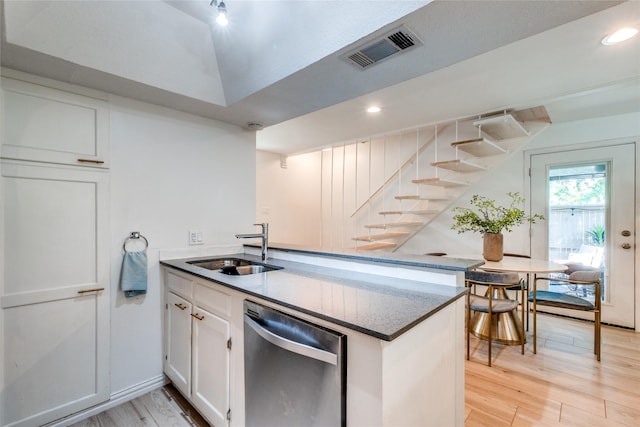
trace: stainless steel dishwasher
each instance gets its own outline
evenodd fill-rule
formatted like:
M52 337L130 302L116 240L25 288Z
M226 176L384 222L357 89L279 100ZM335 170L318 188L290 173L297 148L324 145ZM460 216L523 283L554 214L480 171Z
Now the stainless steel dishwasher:
M244 301L244 332L245 414L247 427L257 427L346 426L346 336L250 301Z

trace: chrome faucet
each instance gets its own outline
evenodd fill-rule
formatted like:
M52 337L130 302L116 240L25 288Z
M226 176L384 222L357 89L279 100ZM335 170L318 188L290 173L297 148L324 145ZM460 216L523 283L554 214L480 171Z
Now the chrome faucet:
M261 258L264 262L267 258L268 236L268 223L262 223L253 225L262 227L262 233L246 234L236 234L236 238L259 238L262 240L261 249Z

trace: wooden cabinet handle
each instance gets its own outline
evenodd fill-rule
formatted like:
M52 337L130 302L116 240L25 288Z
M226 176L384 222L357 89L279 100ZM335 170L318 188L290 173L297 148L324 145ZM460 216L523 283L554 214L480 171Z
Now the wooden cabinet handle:
M104 288L92 288L94 289L79 290L78 293L81 294L93 292L99 292L104 290Z
M197 313L192 313L191 316L199 320L204 320L204 315L201 315Z
M76 160L79 162L90 163L98 164L102 164L105 162L101 160L88 159L84 159L80 158Z
M181 303L175 303L174 305L180 309L180 310L184 310L188 307L187 306Z

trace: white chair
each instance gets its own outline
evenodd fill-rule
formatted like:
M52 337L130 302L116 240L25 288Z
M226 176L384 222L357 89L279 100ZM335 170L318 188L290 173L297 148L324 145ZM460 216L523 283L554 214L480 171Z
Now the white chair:
M566 260L555 260L555 262L562 264L579 264L590 267L596 268L600 268L601 266L604 255L604 247L600 246L586 245L581 245L578 251L570 253Z

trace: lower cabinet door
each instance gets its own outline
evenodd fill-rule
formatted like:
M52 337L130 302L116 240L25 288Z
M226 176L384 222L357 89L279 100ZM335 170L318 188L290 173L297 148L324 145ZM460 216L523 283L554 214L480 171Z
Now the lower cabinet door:
M192 400L197 409L216 426L228 425L227 414L229 407L229 385L230 377L229 364L230 358L228 344L230 337L229 322L194 305L193 312L193 344L192 367Z
M191 389L191 330L192 316L191 318L192 307L191 303L169 291L167 298L166 320L167 324L165 364L165 373L171 379L173 383L185 396L189 397Z
M51 301L10 307L3 310L4 322L4 384L0 425L38 426L89 407L108 399L109 392L108 383L97 367L104 364L100 334L107 322L99 317L98 305L108 297L96 293Z

